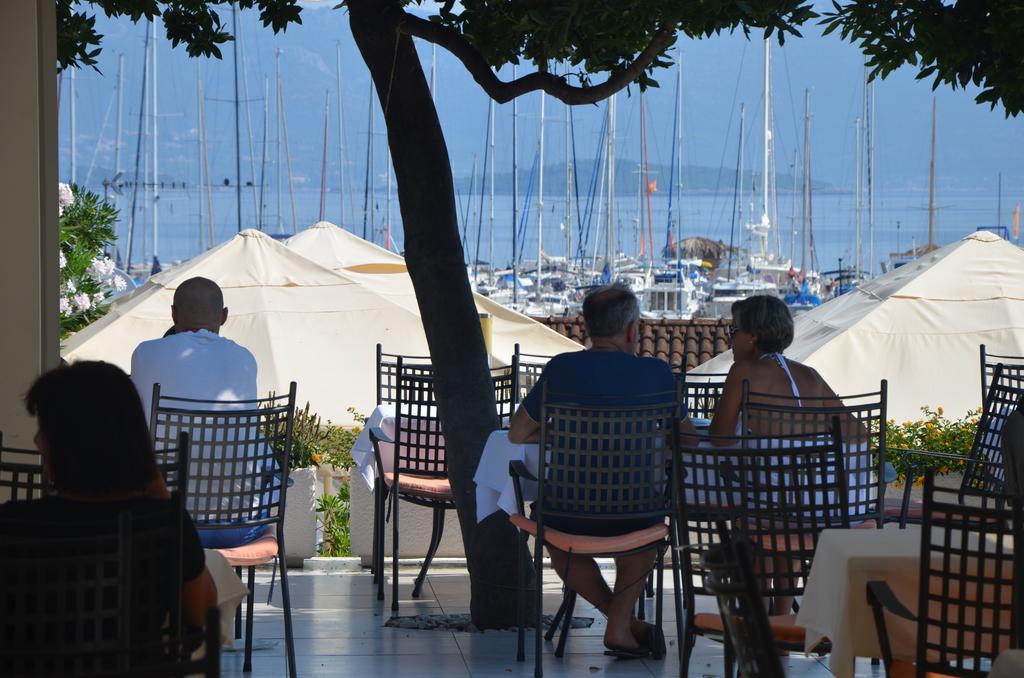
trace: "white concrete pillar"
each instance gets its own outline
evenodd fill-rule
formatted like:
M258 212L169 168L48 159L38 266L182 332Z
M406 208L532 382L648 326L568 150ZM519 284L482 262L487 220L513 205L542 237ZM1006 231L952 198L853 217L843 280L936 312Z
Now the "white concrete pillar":
M38 374L59 364L58 269L58 205L56 20L54 0L6 0L0 9L0 253L0 425L5 445L30 447L34 426L21 403L24 392Z

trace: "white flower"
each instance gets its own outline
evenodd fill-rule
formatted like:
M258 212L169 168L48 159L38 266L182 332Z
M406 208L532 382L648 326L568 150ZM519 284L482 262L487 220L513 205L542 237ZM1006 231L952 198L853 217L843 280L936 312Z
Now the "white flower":
M97 257L90 263L89 273L100 281L104 281L113 274L115 267L115 262L108 257Z
M123 291L128 287L124 279L120 276L113 276L111 279L112 286L117 292Z
M72 280L68 280L63 287L62 292L63 292L69 295L73 295L77 292L77 288Z
M73 301L78 310L83 312L89 310L92 305L91 299L89 295L81 292L73 297Z
M92 297L92 303L97 306L102 303L105 299L105 294L101 292L97 292Z
M67 266L67 261L63 251L59 251L59 268L63 269Z
M61 296L59 303L60 314L66 317L72 315L72 304L69 298L65 296Z
M74 196L71 188L68 184L60 183L58 190L58 198L59 216L62 216L64 209L74 202Z

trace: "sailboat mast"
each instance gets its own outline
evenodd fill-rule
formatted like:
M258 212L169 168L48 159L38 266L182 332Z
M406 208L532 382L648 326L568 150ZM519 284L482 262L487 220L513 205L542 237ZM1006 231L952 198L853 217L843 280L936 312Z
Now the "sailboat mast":
M615 191L614 186L616 161L614 141L615 137L616 107L616 95L612 94L608 101L607 148L606 152L607 162L607 200L606 221L605 264L609 277L609 281L614 282L615 278L615 256L616 252L614 206Z
M280 64L281 51L279 47L275 52L275 84L277 117L276 115L275 172L276 176L277 230L279 234L283 232L282 186L281 155L282 120Z
M329 91L325 91L325 98L324 119L323 130L323 145L321 175L320 192L320 200L318 221L323 221L326 199L326 187L328 146L329 126L329 101L330 103Z
M77 176L77 126L76 103L76 76L77 68L71 68L69 91L69 96L70 134L71 138L70 151L70 177L71 183L75 183Z
M343 106L341 56L341 44L336 42L336 76L338 119L338 150L339 180L339 209L338 226L344 226L345 186L346 169L345 164L344 110Z
M153 184L152 200L153 210L153 253L154 261L158 256L159 230L159 198L158 149L159 145L158 138L158 82L157 53L158 33L154 24L153 29L152 52L152 102L151 106L152 116L152 141L153 145L152 160Z
M388 147L386 171L386 225L385 248L392 249L392 225L391 221L392 217L392 161L390 151L390 145Z
M539 163L539 186L537 195L538 221L537 277L535 291L535 302L541 303L541 289L543 246L543 226L544 204L543 196L544 190L544 166L545 162L544 147L544 131L545 97L544 92L540 91L540 100L539 138L538 143Z
M518 210L519 187L517 134L518 120L518 98L514 98L512 104L512 155L513 167L512 171L513 191L512 220L512 298L513 304L518 303L518 275L517 252ZM516 79L516 65L512 66L512 80Z
M115 204L120 212L121 204L121 196L119 184L124 183L120 180L122 171L121 162L122 138L123 108L124 64L124 55L120 54L118 60L117 110L116 119L115 148L115 164L113 181L114 197Z
M267 149L269 125L269 80L264 76L263 119L259 189L257 216L257 226L259 230L264 231L264 217L265 196L264 198L267 159Z
M286 110L283 105L285 98L278 65L278 93L279 99L278 104L281 117L281 123L284 136L284 148L287 171L288 188L290 201L292 221L292 232L297 233L297 226L296 209L290 151Z
M675 140L676 148L676 169L678 176L675 182L670 181L669 191L671 200L672 191L676 192L677 214L673 224L670 219L669 228L675 230L675 243L676 275L679 288L677 298L677 312L680 319L684 316L684 277L681 263L682 249L680 242L681 210L681 197L683 169L683 79L681 50L677 50L677 74L676 117L675 122L676 132Z
M489 118L490 122L489 126L490 146L490 169L489 167L490 178L489 231L488 260L491 272L489 283L493 284L494 280L494 233L495 209L495 104L493 99L489 99Z
M241 187L240 168L241 164L240 151L240 114L239 81L238 74L239 68L238 39L232 41L233 45L234 67L234 108L236 164L236 198L237 232L241 231L242 220L241 213ZM237 17L237 5L232 3L232 13L233 35L238 36Z
M214 224L214 219L212 205L212 184L210 175L208 155L207 132L207 127L205 119L205 98L202 80L199 80L200 121L203 171L205 175L205 187L207 203L208 229L209 240L208 247L211 248L215 245Z
M259 214L259 202L258 189L255 182L256 172L250 101L250 93L248 83L247 61L244 57L245 51L245 45L243 41L243 33L241 24L239 24L236 39L239 43L238 47L242 52L242 91L244 100L250 167L250 171L254 216Z
M929 180L929 225L928 248L929 252L934 246L934 217L935 207L934 203L935 185L935 162L936 140L936 127L937 123L936 108L936 98L933 97L931 139L930 171Z
M150 36L152 24L146 24L146 40L143 52L143 72L138 119L135 164L132 185L132 200L128 226L126 253L124 268L129 274L132 259L136 208L139 188L139 169L143 148L145 111L146 107L146 96L148 76L148 43Z
M771 49L770 38L766 37L764 41L764 108L763 112L764 120L763 150L762 187L762 223L769 223L769 162L771 135L771 129L770 125L771 119L770 105L771 97L770 87Z
M197 155L198 179L197 183L198 205L198 252L203 252L204 200L203 188L204 184L203 169L203 118L202 114L201 65L200 61L196 58L195 63L197 118Z
M861 272L862 242L862 224L863 192L862 181L863 177L862 156L863 152L862 129L862 117L856 117L855 122L855 137L856 141L855 160L855 257L854 282L858 281Z
M734 202L733 206L728 255L727 278L731 280L733 276L734 246L735 227L738 219L742 222L743 200L742 194L744 185L743 174L744 132L745 122L745 104L740 104L739 134L737 156L737 171L734 189Z
M804 123L803 128L804 135L803 152L803 167L801 211L801 273L806 273L807 235L809 212L810 186L810 147L809 142L810 120L810 89L805 89Z
M868 82L866 87L867 97L866 113L867 121L866 129L867 139L867 189L868 211L868 271L869 277L873 277L875 262L875 240L874 179L874 150L875 104L874 82Z
M572 199L571 195L572 179L574 168L572 163L570 130L571 126L569 104L564 104L564 123L565 127L564 142L564 151L566 167L565 204L566 257L567 269L572 257Z

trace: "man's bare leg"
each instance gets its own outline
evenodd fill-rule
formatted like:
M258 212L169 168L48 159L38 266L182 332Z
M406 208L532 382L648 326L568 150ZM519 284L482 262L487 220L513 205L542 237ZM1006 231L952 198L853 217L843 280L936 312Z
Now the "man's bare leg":
M646 625L633 617L633 610L647 574L653 563L654 554L646 552L616 559L616 590L614 594L607 584L594 558L589 556L573 555L568 568L568 579L566 579L566 566L569 561L568 553L548 546L548 551L556 572L566 585L608 617L608 628L605 635L605 646L623 649L636 649L646 638ZM620 593L620 587L624 587L630 602L620 605L615 602ZM640 579L632 586L626 586L636 579ZM623 618L627 631L623 633ZM612 620L612 614L617 615L616 621ZM630 571L624 573L623 566Z

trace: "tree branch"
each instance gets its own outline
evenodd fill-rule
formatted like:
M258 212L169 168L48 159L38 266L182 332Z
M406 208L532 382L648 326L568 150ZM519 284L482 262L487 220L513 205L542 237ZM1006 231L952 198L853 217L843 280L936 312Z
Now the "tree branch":
M675 35L675 23L665 22L655 33L646 48L626 67L611 74L605 82L592 86L571 86L562 77L549 73L535 72L507 82L500 80L478 50L474 47L457 31L444 25L421 18L399 10L399 15L396 19L396 29L404 33L441 46L458 58L488 95L498 103L504 103L529 92L540 90L568 105L591 104L605 99L635 81L654 60L673 42Z

